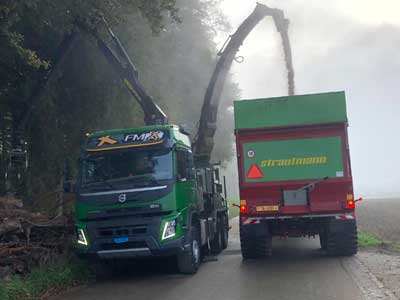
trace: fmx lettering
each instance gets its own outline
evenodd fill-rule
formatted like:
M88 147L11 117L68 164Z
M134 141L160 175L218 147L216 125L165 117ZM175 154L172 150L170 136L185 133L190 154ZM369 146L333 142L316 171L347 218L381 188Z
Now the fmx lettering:
M128 134L124 137L124 141L125 143L142 142L150 142L162 140L164 133L161 131L149 131L151 132L137 133Z

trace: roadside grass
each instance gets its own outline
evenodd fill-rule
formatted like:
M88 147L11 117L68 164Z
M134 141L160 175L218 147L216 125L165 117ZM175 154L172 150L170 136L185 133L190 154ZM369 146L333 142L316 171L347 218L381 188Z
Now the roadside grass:
M51 264L40 266L33 269L28 275L24 276L14 275L10 279L1 281L0 284L0 300L40 300L50 296L87 281L89 277L89 273L87 265L83 262L76 259L70 258Z
M358 231L358 243L361 248L369 248L382 246L384 243L384 242L374 235L364 231Z

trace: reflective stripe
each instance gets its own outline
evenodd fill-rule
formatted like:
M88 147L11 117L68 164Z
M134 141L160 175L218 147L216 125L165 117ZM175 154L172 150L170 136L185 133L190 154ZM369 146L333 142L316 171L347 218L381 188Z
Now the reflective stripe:
M281 216L261 217L242 217L242 223L243 225L254 224L260 223L261 220L276 219L282 219L303 218L313 218L330 217L334 217L337 219L355 219L355 215L356 214L353 213L349 214L328 214L308 215L299 215Z
M242 224L245 225L252 224L256 224L260 223L260 218L254 218L242 217Z
M355 216L353 212L352 214L348 214L335 216L336 219L343 219L341 220L350 219L355 219Z
M126 190L108 191L101 192L89 193L80 194L80 196L93 196L104 195L119 194L124 193L135 192L148 191L159 190L167 188L167 187L165 184L164 186L160 186L143 188L139 188Z

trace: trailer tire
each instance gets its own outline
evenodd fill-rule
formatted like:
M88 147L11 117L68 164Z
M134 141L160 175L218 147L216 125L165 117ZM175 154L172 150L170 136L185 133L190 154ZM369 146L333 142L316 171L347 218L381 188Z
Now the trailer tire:
M240 225L240 234L241 250L243 259L260 258L270 257L272 254L272 237L269 232L267 224L257 224L255 225Z
M192 274L196 273L199 267L201 258L200 237L199 231L197 227L193 227L190 235L189 244L189 248L181 253L177 257L177 263L179 272L186 274Z
M257 238L256 243L256 251L257 257L262 258L270 257L272 254L272 236L268 234L268 235L261 237Z
M358 250L357 232L357 228L355 220L340 220L337 222L342 222L341 226L341 230L332 230L332 223L327 234L327 246L326 250L329 256L351 256L356 254Z
M254 238L252 238L250 229L250 225L244 225L240 224L240 239L241 251L243 259L247 259L256 258L255 247L255 242Z
M325 226L321 231L319 235L321 249L324 250L328 249L327 248L327 231Z

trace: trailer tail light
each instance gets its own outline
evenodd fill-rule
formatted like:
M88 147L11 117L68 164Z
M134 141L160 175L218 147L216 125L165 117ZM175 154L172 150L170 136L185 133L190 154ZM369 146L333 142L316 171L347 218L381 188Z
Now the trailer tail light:
M353 200L347 200L346 204L346 208L349 209L355 209L355 201Z
M246 213L248 212L247 205L247 201L245 200L240 200L240 213Z

